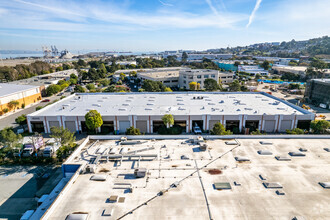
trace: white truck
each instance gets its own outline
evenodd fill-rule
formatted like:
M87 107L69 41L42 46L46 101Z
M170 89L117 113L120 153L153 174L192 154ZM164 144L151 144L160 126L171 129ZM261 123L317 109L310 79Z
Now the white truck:
M46 146L43 152L43 157L53 157L54 154L55 156L56 151L59 149L60 145L59 143L55 143L51 145L46 145Z
M21 157L28 157L33 155L33 153L36 153L43 145L44 147L44 141L42 136L38 136L40 137L32 137L32 143L26 144L25 143L24 148L21 155L23 156Z

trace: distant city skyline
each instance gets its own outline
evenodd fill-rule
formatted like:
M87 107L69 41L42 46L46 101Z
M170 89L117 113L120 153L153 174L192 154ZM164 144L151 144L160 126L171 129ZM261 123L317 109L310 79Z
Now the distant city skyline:
M293 39L302 40L324 36L330 34L330 0L186 0L124 0L120 1L108 0L98 0L94 1L82 0L1 0L0 5L0 50L41 50L42 45L56 45L59 49L78 50L108 50L142 52L172 50L202 50L226 47L244 46L257 43L289 41Z

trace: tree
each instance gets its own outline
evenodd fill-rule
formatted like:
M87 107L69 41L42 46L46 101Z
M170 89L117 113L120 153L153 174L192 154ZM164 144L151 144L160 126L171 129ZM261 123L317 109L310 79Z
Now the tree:
M255 77L256 80L260 79L262 76L260 74L256 74Z
M99 80L99 83L103 86L108 86L110 83L111 82L107 79L103 79Z
M233 133L229 130L226 130L224 126L219 122L215 123L212 130L211 129L211 134L214 135L230 135Z
M86 127L87 125L88 129L93 130L97 133L97 129L102 126L103 122L103 120L101 114L96 110L91 110L87 113L86 113L85 117Z
M10 111L9 110L8 108L4 108L3 111L5 114Z
M186 52L183 52L182 55L182 62L187 62L188 56Z
M265 60L260 66L263 68L265 69L263 70L268 70L270 68L270 64L269 61Z
M229 87L230 91L241 91L241 85L238 80L234 80L233 82L229 84Z
M72 73L71 75L70 73L70 79L74 79L78 80L78 76L77 75Z
M25 114L22 114L22 115L16 118L15 121L16 123L20 125L24 125L27 124L27 119Z
M141 133L139 129L137 128L135 128L132 126L126 129L126 135L141 135Z
M89 90L95 90L95 85L92 83L88 84L87 83L86 88Z
M123 82L125 80L126 76L124 73L120 73L120 78Z
M49 136L55 139L57 143L61 143L62 146L66 144L73 144L71 143L75 142L75 138L74 133L69 131L69 129L61 127L52 127L50 128L51 132L51 135Z
M315 120L311 122L311 126L310 126L313 132L314 133L318 134L322 134L326 133L326 130L330 128L330 122L325 120Z
M84 67L87 65L85 61L81 59L79 59L77 63L79 66Z
M287 129L286 132L288 134L304 134L304 130L303 129L295 128L291 130Z
M161 82L157 81L148 80L144 80L143 83L142 87L145 91L150 92L161 92L165 91L166 86Z
M300 89L300 84L298 83L291 83L290 82L289 87L290 90L295 89Z
M209 91L214 91L219 89L219 86L216 80L212 79L205 79L204 84L204 88Z
M62 89L60 85L51 85L47 87L46 90L46 94L47 96L51 96L61 91L61 89Z
M238 67L241 63L239 61L235 61L234 64L234 66Z
M85 91L85 89L80 85L76 85L74 89L75 92L80 93L84 93Z
M169 114L165 114L162 118L163 123L165 124L167 128L172 127L174 124L174 119L173 115Z
M7 104L9 108L9 109L13 109L14 107L14 112L16 108L19 104L19 102L15 100L13 100L11 101Z
M189 89L192 90L197 90L197 82L190 82L189 85Z
M11 149L13 145L22 139L22 137L19 133L17 136L13 131L12 129L7 127L8 128L4 128L0 133L0 142L4 144L2 145L9 146Z

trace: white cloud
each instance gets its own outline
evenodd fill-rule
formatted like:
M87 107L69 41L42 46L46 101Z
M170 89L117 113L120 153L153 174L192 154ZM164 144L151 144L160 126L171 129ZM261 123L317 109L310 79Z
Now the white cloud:
M255 15L260 6L260 5L262 1L263 0L257 0L254 8L249 18L249 21L247 25L246 26L247 28L251 25L255 18Z
M168 3L167 3L160 0L159 1L162 5L171 7L175 5Z
M14 0L14 2L4 2L0 3L0 7L5 6L11 8L10 13L6 18L6 22L0 22L0 28L16 28L48 30L77 31L89 31L93 30L97 32L102 28L111 29L112 31L133 30L180 28L203 28L207 27L220 28L230 28L234 26L245 19L247 15L235 13L228 13L221 15L203 14L189 13L175 10L167 11L157 11L152 14L148 14L123 7L117 4L97 2L93 2L82 4L78 2L68 1L58 1L46 0L41 4L36 1L18 0Z

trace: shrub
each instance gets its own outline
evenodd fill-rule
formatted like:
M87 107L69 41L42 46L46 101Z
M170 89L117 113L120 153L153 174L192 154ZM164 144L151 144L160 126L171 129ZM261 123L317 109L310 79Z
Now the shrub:
M24 125L27 124L27 119L25 114L24 114L20 116L15 119L15 122L20 125Z
M139 129L138 128L134 128L132 125L130 128L127 128L126 133L126 135L141 135L141 133Z
M230 135L233 133L230 131L225 129L225 127L219 122L217 123L215 123L212 130L211 129L211 134L214 135Z
M304 134L304 130L303 129L295 128L291 130L287 129L286 132L288 134Z
M43 108L43 106L37 106L36 108L36 112L37 111Z
M25 104L23 103L22 102L21 108L24 109L25 108Z
M181 129L183 128L179 126L175 126L168 128L167 129L165 125L161 126L158 130L158 134L167 135L177 135L181 134L183 129Z

